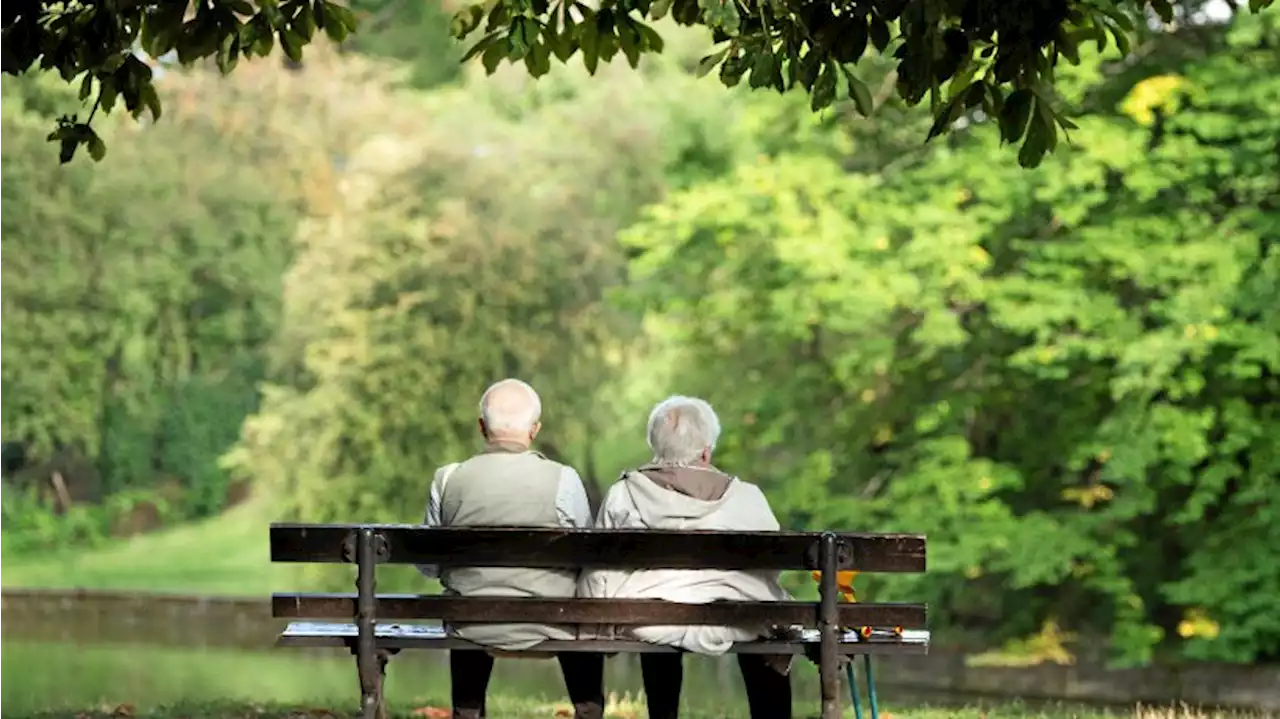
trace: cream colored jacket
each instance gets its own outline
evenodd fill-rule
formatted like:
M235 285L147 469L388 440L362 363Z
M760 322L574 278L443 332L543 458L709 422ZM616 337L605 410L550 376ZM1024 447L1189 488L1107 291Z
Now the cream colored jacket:
M643 471L653 472L651 468L626 473L608 492L595 521L597 528L753 531L778 531L778 523L763 493L754 485L730 477L721 497L713 499L698 499L654 482ZM685 603L705 603L721 600L758 601L785 601L791 598L778 582L778 573L769 571L661 570L589 570L580 576L578 596L592 598L652 598ZM623 628L584 626L579 636L628 637L651 643L676 646L692 652L716 655L725 653L735 642L753 640L768 633L768 627L678 626L658 626ZM680 468L676 471L715 472L711 469Z

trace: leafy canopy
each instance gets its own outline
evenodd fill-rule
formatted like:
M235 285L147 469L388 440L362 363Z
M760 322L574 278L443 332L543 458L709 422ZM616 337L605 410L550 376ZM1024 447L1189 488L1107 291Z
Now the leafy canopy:
M928 97L935 121L927 137L943 134L967 112L996 118L1002 141L1021 144L1019 164L1033 167L1059 143L1059 130L1073 129L1053 91L1058 60L1078 63L1081 44L1093 43L1101 50L1113 42L1124 54L1152 13L1167 25L1197 10L1198 2L1177 6L1170 0L601 0L590 5L575 0L487 0L470 4L455 15L452 31L460 39L480 35L464 57L479 57L490 74L504 61L523 64L536 77L548 72L553 57L563 63L578 53L589 72L621 53L634 68L644 53L662 51L663 40L650 23L669 16L682 25L707 27L718 46L698 67L703 75L717 68L723 84L785 90L802 87L816 112L847 96L864 116L873 110L877 99L854 67L873 50L893 59L895 71L891 89L910 106ZM133 51L139 46L154 58L174 51L183 65L212 56L223 73L233 71L241 57L267 56L278 42L287 57L296 62L319 32L340 43L356 28L357 16L349 7L327 0L211 0L194 4L177 0L43 0L37 3L11 3L3 9L3 73L22 74L34 68L57 71L68 83L79 78L81 99L96 98L87 119L63 116L49 139L59 142L64 163L83 145L99 160L107 148L89 124L98 111L110 112L119 100L136 117L146 110L156 119L162 113L150 66ZM1248 0L1254 13L1272 4L1272 0Z
M626 293L647 310L646 326L677 355L666 385L711 400L724 423L716 463L761 484L784 527L922 532L930 537L929 573L919 577L874 577L865 600L916 598L937 608L930 620L959 644L1012 640L1047 642L1061 627L1081 637L1084 651L1105 645L1115 659L1140 665L1167 656L1241 662L1280 658L1280 622L1271 607L1280 588L1280 267L1280 112L1280 25L1271 11L1210 29L1217 49L1174 67L1156 65L1136 84L1099 71L1090 82L1104 94L1121 81L1125 115L1100 111L1082 117L1072 145L1039 169L1026 172L996 153L995 135L970 129L905 165L883 154L884 169L850 171L819 133L792 132L791 148L776 136L775 108L763 107L768 123L747 118L762 151L717 177L666 195L620 236L632 253ZM882 146L853 139L856 154L875 156Z

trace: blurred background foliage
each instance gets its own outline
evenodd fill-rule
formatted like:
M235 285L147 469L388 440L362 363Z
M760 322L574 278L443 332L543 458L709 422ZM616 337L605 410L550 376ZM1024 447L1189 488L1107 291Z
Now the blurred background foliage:
M3 78L3 530L5 554L88 544L217 515L249 496L277 519L417 521L434 467L473 451L475 403L487 383L512 374L533 382L545 400L543 451L578 467L596 495L645 455L643 428L649 406L671 392L703 395L719 409L725 428L717 463L764 487L785 527L928 533L930 573L909 579L866 577L861 598L928 600L936 630L960 646L1061 655L1060 644L1132 665L1158 660L1280 661L1280 302L1280 17L1274 9L1221 22L1201 17L1150 29L1127 60L1088 51L1059 77L1064 99L1079 111L1069 145L1029 172L996 146L998 133L959 131L924 146L930 116L890 98L868 119L841 105L814 115L804 95L729 90L690 75L706 44L698 33L663 27L669 50L634 70L607 66L595 80L571 66L535 81L516 68L487 79L458 64L443 6L369 2L357 5L369 29L341 48L310 48L304 65L257 60L224 79L213 69L163 73L166 119L155 126L108 118L109 156L59 166L45 135L53 118L76 107L76 97L55 78ZM889 63L871 57L862 76L893 86Z

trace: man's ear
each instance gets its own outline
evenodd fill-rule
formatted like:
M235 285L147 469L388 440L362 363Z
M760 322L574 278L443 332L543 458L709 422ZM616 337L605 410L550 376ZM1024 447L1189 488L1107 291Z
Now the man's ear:
M535 439L540 430L541 426L541 422L535 422L531 428L529 433L529 437L531 441Z
M482 418L477 420L479 429L481 434L483 438L488 439L488 431L484 421Z
M702 462L709 464L711 460L712 452L711 447L703 448L703 450L700 457Z

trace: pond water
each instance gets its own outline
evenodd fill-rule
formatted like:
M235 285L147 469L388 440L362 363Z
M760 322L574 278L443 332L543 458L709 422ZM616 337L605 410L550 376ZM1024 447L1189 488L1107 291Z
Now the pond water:
M354 660L345 650L271 649L280 622L265 617L257 604L249 612L233 603L128 600L87 597L53 599L17 598L6 592L0 662L0 693L6 716L47 709L72 709L124 703L145 707L184 701L228 701L301 703L322 707L355 707L359 696ZM449 706L448 659L444 652L405 652L390 661L386 688L389 699L399 705ZM688 656L683 699L690 709L732 716L745 716L745 697L735 661ZM563 682L554 659L499 659L491 686L491 697L556 702L564 701ZM622 654L607 661L606 693L637 695L641 688L638 657ZM794 671L794 694L799 715L815 714L819 704L816 671L808 662L797 661Z

